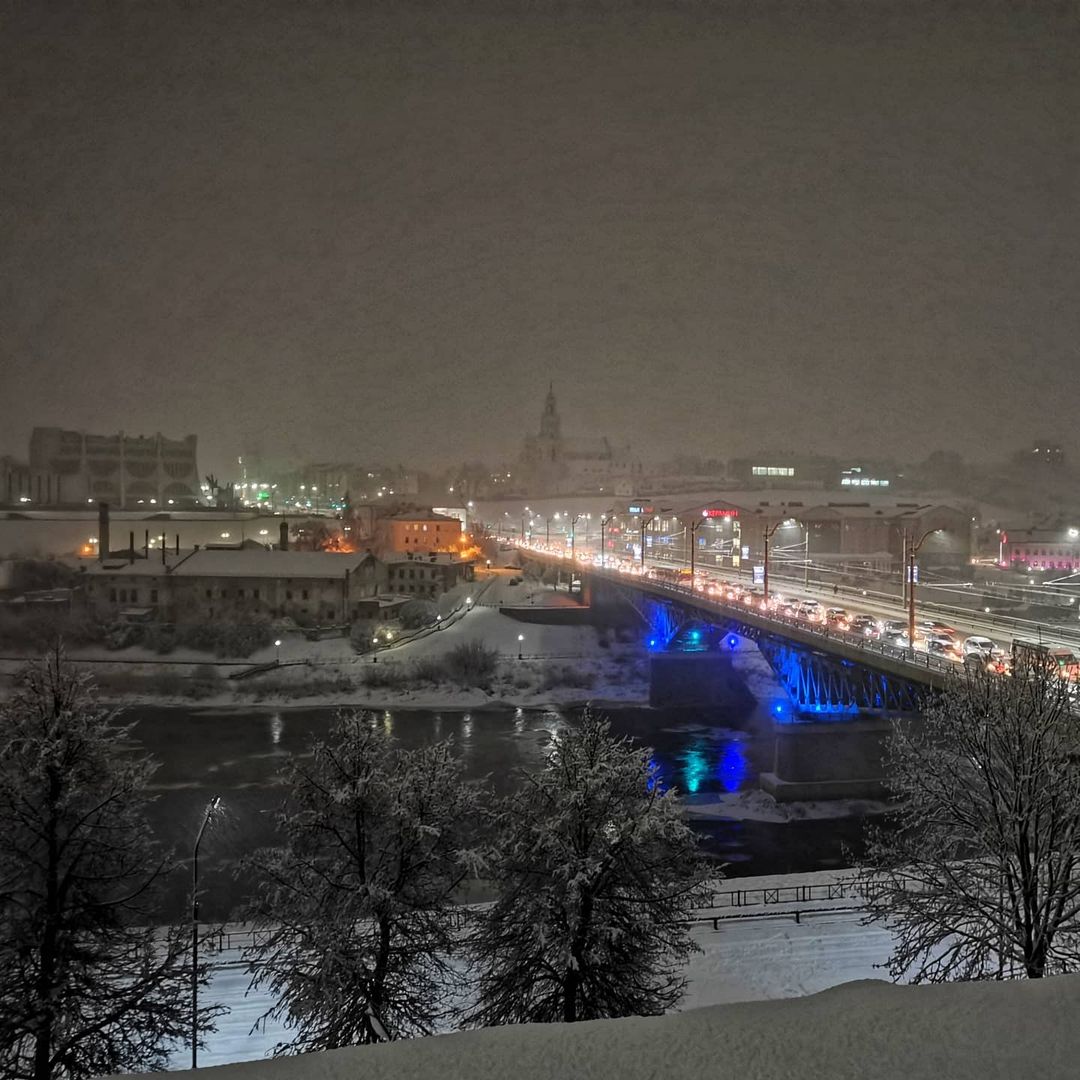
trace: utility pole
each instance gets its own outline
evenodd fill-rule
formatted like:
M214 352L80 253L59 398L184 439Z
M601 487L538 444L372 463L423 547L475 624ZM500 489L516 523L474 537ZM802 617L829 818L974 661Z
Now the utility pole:
M601 562L601 569L606 569L606 554L605 537L606 525L608 520L606 515L602 515L600 519Z
M927 538L934 533L941 531L940 528L926 531L918 540L909 545L908 554L908 635L909 649L913 657L915 634L915 605L916 601L915 574L915 558Z
M191 982L191 1041L192 1069L197 1069L198 1029L198 937L199 915L198 888L198 857L200 844L207 827L220 804L220 797L216 796L208 804L194 844L192 864L192 955Z
M703 523L705 519L703 517L691 523L689 528L690 542L690 564L691 578L690 583L692 592L696 592L696 534L697 530Z
M571 544L571 559L572 569L576 562L576 523L582 515L578 514L573 516L571 520L571 530L570 534Z
M769 597L769 547L770 539L783 522L778 521L773 526L765 529L763 534L764 546L764 562L763 585L764 599L767 605Z

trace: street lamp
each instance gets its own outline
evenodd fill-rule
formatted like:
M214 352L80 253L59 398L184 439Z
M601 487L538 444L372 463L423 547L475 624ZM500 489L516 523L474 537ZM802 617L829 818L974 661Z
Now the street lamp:
M764 544L763 592L765 604L768 604L769 592L769 543L771 538L784 522L779 521L770 527L765 529L763 534Z
M651 516L647 518L643 518L640 528L641 537L640 556L640 564L643 571L645 566L645 534L648 527L658 517L664 513L670 512L671 507L663 507Z
M522 652L524 639L524 635L519 633L517 637L518 643L518 657L517 657L519 661L523 659L523 654Z
M280 652L281 640L277 638L274 642L276 653L276 657L275 662L278 666L280 663Z
M198 936L199 914L198 889L198 857L201 841L207 827L220 806L221 800L219 796L214 796L208 804L194 843L192 865L192 950L191 995L192 1002L191 1035L192 1069L197 1068L198 1006Z
M704 522L707 518L707 513L703 509L701 519L691 522L689 529L690 547L690 579L691 593L696 591L695 563L696 561L696 533L698 529Z
M579 514L573 516L570 527L571 553L571 561L573 565L575 563L576 537L576 522L580 519L581 515Z
M924 543L932 534L943 531L940 527L928 530L915 542L909 544L907 564L908 568L908 601L909 605L908 618L908 648L914 654L915 626L915 558Z

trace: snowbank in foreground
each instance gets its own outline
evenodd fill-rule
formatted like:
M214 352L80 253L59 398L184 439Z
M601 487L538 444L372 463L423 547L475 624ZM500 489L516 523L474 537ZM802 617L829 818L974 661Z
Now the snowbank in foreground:
M840 1080L980 1080L1034 1076L1049 1080L1075 1076L1080 1053L1080 1026L1074 1022L1080 1005L1080 975L1031 982L958 984L924 987L900 987L872 981L855 982L806 998L716 1006L655 1018L497 1028L313 1055L223 1066L212 1074L221 1080L429 1080L548 1080L608 1078L631 1080L668 1076L688 1080L736 1077L740 1080L776 1080L781 1077Z

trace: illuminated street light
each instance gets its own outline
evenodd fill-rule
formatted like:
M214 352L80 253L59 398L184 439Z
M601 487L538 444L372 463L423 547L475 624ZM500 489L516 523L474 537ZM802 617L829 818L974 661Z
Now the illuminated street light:
M523 634L519 634L517 638L519 647L518 656L519 661L523 659L523 652L522 654L523 643L525 639Z
M276 652L276 656L275 663L280 665L280 652L281 640L277 638L274 642Z
M926 531L917 542L910 544L908 548L908 597L909 601L908 624L908 648L914 655L915 621L915 594L916 590L915 573L915 558L924 542L935 533L943 531L940 527Z
M206 808L203 819L194 843L192 865L192 891L191 895L192 941L191 997L192 1001L191 1036L192 1068L197 1068L198 986L198 936L199 914L198 891L198 857L201 841L207 827L220 806L222 800L218 795L211 799Z

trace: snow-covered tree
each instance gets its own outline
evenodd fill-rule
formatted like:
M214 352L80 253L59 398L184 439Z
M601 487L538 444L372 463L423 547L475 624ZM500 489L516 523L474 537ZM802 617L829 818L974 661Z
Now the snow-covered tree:
M918 982L994 978L1016 974L1034 978L1076 969L1080 956L1080 719L1073 713L1070 686L1053 669L1031 664L1004 676L980 672L952 679L946 691L928 706L923 727L897 724L889 756L891 783L901 801L892 828L873 828L864 865L871 920L885 922L893 931L895 946L889 962L890 975Z
M458 943L452 894L479 866L471 837L477 819L478 789L463 780L461 764L446 741L411 751L401 750L370 714L340 714L326 741L315 741L310 757L294 759L283 772L289 794L277 817L284 845L258 852L241 864L241 874L254 873L262 885L247 914L265 927L264 940L248 952L253 986L271 990L278 1002L266 1015L284 1019L296 1036L276 1048L277 1053L310 1052L378 1040L383 1029L392 1037L431 1033L454 1001L461 973L450 962Z
M521 787L496 810L499 838L490 875L498 888L498 899L473 932L472 947L480 971L477 1004L466 1019L470 1024L493 1025L523 1022L570 1021L661 1013L676 1004L686 986L681 971L694 946L688 934L687 916L710 899L707 879L720 876L701 857L674 790L664 791L649 751L611 735L608 723L586 712L579 726L555 737L545 769L521 776Z
M26 667L15 695L0 708L0 1076L16 1078L84 1077L163 1068L174 1040L191 1037L190 942L185 929L155 929L154 900L171 862L156 846L146 821L147 785L155 767L148 758L122 746L130 741L130 728L119 723L116 714L97 704L88 678L71 667L58 649L44 661ZM205 1032L216 1009L201 1010L197 1026Z

